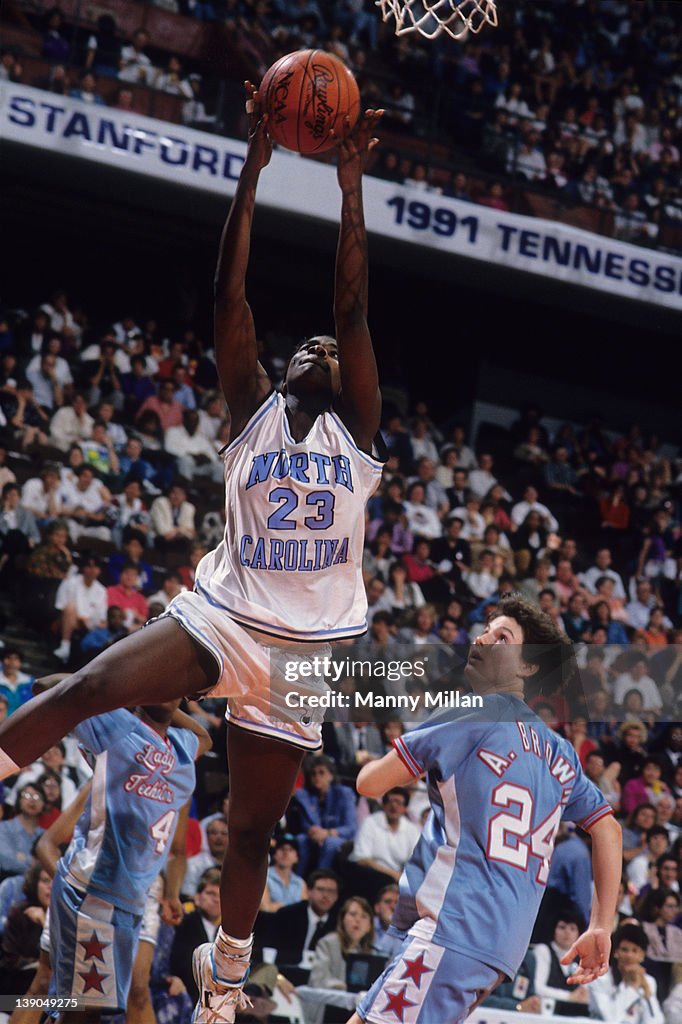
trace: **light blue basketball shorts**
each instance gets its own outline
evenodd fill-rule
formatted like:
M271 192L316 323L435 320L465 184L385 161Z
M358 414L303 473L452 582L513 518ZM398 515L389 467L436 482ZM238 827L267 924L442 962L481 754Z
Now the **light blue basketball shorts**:
M62 997L78 997L86 1006L112 1010L125 1010L131 982L132 968L138 945L142 916L120 910L108 902L74 888L57 873L53 882L50 906L50 956L52 967L50 994Z
M460 1024L505 976L498 970L458 952L442 947L429 940L407 934L399 953L392 960L357 1007L357 1012L362 1019L370 1024Z

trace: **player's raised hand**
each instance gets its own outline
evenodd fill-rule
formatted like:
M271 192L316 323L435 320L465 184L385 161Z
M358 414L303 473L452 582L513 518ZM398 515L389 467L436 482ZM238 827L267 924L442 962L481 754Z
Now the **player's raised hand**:
M338 155L337 176L341 189L357 187L366 165L369 152L378 144L379 140L374 134L379 121L384 113L383 109L376 110L368 109L353 128L349 119L345 118L342 135L338 136L334 131L330 132L337 140L337 151Z
M578 957L579 965L575 972L567 979L568 984L572 986L587 984L606 974L609 968L609 961L611 946L611 938L607 931L603 929L594 928L588 930L581 935L562 958L560 962L564 965L570 965Z
M248 119L248 144L247 161L252 168L260 170L269 163L272 152L272 142L267 131L267 114L264 113L257 89L248 79L244 84L246 97L245 106Z

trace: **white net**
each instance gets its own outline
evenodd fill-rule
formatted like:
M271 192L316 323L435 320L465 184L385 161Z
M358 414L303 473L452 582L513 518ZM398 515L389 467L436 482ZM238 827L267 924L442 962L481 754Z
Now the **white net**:
M460 39L470 33L478 33L485 24L497 26L497 12L494 0L376 0L376 4L380 9L384 22L388 22L391 17L395 20L395 34L399 36L416 31L429 40L445 32L455 39Z

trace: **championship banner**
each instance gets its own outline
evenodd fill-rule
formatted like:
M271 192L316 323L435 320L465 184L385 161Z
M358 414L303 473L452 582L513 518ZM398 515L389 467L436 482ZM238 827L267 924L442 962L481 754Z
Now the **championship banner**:
M498 211L367 176L364 184L367 231L423 247L506 267L670 309L682 311L682 258L629 244L556 222ZM246 143L138 115L55 95L7 81L0 81L0 139L91 161L103 165L231 198L244 160ZM259 184L258 205L335 224L338 218L334 167L302 158L297 154L277 149Z

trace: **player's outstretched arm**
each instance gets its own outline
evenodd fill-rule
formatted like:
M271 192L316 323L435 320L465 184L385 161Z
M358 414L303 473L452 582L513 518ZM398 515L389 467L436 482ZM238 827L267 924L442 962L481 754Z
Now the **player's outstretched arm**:
M579 965L574 974L567 979L570 985L588 984L608 972L611 946L611 932L617 907L622 861L622 828L611 814L596 823L590 830L592 842L592 860L595 891L589 928L577 940L560 961L564 964L569 964L579 957Z
M379 799L390 789L397 786L405 786L415 782L415 777L400 759L393 749L382 758L368 763L359 772L356 782L356 787L359 794L373 799Z
M369 452L380 423L381 401L376 363L367 321L368 299L368 253L362 194L362 176L369 151L377 142L374 132L383 111L368 110L352 132L348 120L338 147L338 179L342 194L341 219L336 261L334 312L341 382L341 394L338 411L359 447Z
M220 380L230 411L232 439L240 432L256 408L273 387L257 357L256 333L251 310L246 299L245 282L250 250L250 239L259 173L269 162L272 146L266 128L266 119L261 110L256 89L251 83L245 82L246 104L249 121L248 149L235 194L222 234L214 283L214 335L217 366Z
M92 782L88 781L78 793L72 802L64 809L60 815L40 837L35 847L35 855L45 870L54 878L58 862L61 857L61 846L70 841L75 826L84 809L86 802L91 790Z

